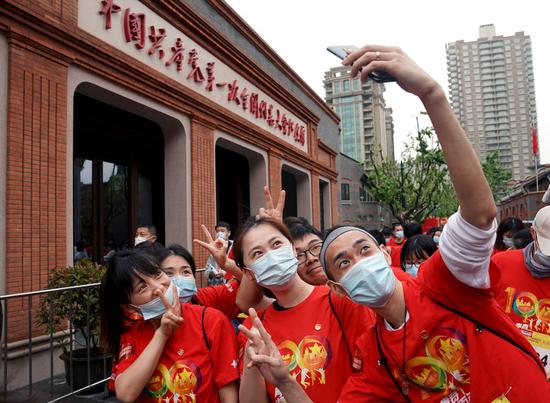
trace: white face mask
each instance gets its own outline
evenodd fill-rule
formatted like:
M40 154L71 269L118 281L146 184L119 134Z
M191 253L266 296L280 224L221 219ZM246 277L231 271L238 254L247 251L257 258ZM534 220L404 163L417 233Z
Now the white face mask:
M136 236L135 239L134 246L136 246L144 242L148 241L149 238L148 238L141 236Z
M419 263L409 264L405 263L404 265L405 269L406 272L414 277L417 277L419 266L420 268L420 264Z
M379 307L384 306L392 295L397 281L382 252L374 255L363 259L358 262L352 267L348 271L340 280L341 286L345 289L349 296L354 302L370 307Z
M282 246L277 249L271 250L250 265L250 267L254 273L258 284L265 287L274 286L281 286L289 283L295 275L298 267L298 262L294 254L291 246Z
M503 237L503 244L508 248L509 248L513 247L513 242L512 238L507 237Z
M225 233L221 231L220 231L216 233L216 237L221 239L226 240L227 238Z

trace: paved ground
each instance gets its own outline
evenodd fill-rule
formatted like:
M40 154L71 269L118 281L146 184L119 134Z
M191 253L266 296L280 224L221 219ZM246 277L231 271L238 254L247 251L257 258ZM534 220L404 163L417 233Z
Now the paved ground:
M60 397L70 393L70 386L65 382L64 375L54 377L53 388L50 384L49 379L36 383L32 385L32 391L27 387L16 390L4 395L0 392L0 402L11 403L17 403L21 402L30 403L46 403ZM62 403L70 403L75 402L82 403L103 402L107 401L114 402L118 401L114 397L103 391L102 386L100 389L87 394L74 395L61 400Z

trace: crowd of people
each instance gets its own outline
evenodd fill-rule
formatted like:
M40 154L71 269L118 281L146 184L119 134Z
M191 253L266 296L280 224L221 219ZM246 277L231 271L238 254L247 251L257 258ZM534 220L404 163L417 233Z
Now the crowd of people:
M203 226L204 237L193 242L210 253L206 269L209 286L198 289L195 278L196 265L191 252L181 245L162 246L139 228L134 249L113 253L101 285L102 343L115 357L109 386L120 401L193 402L544 402L550 401L550 224L550 206L540 208L530 229L517 219L505 219L497 226L494 200L478 160L439 85L398 48L381 46L366 46L350 54L343 62L364 80L372 70L386 71L405 90L420 98L437 133L460 207L443 228L433 227L425 235L418 223L397 224L379 231L344 224L322 233L304 218L283 217L285 191L280 192L276 205L267 186L264 190L266 206L240 226L231 242L231 228L226 222L217 223L214 236Z

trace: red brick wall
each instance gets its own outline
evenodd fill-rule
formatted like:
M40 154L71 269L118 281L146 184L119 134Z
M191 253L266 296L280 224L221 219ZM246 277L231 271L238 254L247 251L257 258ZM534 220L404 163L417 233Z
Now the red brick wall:
M319 175L315 173L312 173L311 178L311 189L312 211L312 224L319 228L321 223L320 216L320 194ZM328 225L330 223L325 223ZM330 206L327 206L328 209Z
M335 180L331 180L331 187L330 185L331 193L331 202L332 200L331 213L332 225L336 225L339 221L338 210L338 189L337 191L338 184Z
M8 123L7 146L7 226L6 230L7 248L6 276L7 294L42 289L46 283L49 270L66 264L66 216L66 177L67 67L21 46L11 39L9 54ZM16 339L26 331L27 316L12 314L19 311L26 312L28 301L14 300L9 305L10 316L9 329L10 339Z
M202 223L210 230L214 228L216 219L215 166L214 135L214 130L203 123L193 120L191 127L191 173L192 205L192 233L193 239L197 239L206 240L201 228ZM193 244L193 255L196 261L197 267L204 267L208 254L205 249L198 245Z
M9 3L12 3L40 17L53 22L61 23L72 28L76 28L77 22L77 12L78 0L54 0L56 1L48 0L8 0Z
M277 203L279 194L282 189L281 170L281 160L282 156L277 153L271 151L268 155L269 185L274 202Z
M204 224L210 229L214 226L216 217L215 202L215 160L213 138L213 126L243 140L254 144L268 134L236 116L229 116L223 107L203 99L197 108L197 95L182 87L165 88L165 76L145 66L137 72L130 57L119 52L113 52L111 47L78 30L76 22L78 0L6 0L0 8L0 29L5 30L10 42L7 165L7 228L6 293L13 293L45 288L48 271L54 267L67 265L66 221L73 218L67 216L66 203L72 196L72 189L66 189L67 171L67 63L91 72L103 78L119 82L129 89L150 97L187 115L200 115L191 124L191 166L192 234L194 238L204 239L199 225ZM333 223L337 218L335 170L335 155L317 149L318 143L311 112L306 110L304 106L291 103L310 128L310 158L296 153L282 144L260 142L260 146L268 151L269 186L276 199L281 188L281 157L332 180L332 211ZM28 318L24 314L28 308L26 301L8 305L10 313L10 341L26 335ZM194 245L193 252L199 267L204 265L207 255L203 249ZM313 216L318 214L318 180L312 184ZM193 26L191 36L208 37L209 30ZM268 85L265 90L271 94L279 93L277 86ZM215 49L220 38L213 37L206 41ZM243 72L257 74L256 70L240 66ZM215 113L203 114L203 108L211 108ZM229 57L218 49L218 56L224 59ZM22 8L13 13L11 4ZM143 0L146 4L153 5L153 0ZM178 14L184 22L186 14Z

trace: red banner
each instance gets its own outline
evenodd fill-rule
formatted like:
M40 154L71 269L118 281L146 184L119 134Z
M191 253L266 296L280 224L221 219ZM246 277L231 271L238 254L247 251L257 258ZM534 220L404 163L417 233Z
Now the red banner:
M535 157L538 153L538 141L537 132L535 127L533 127L532 130L532 146L533 154Z

